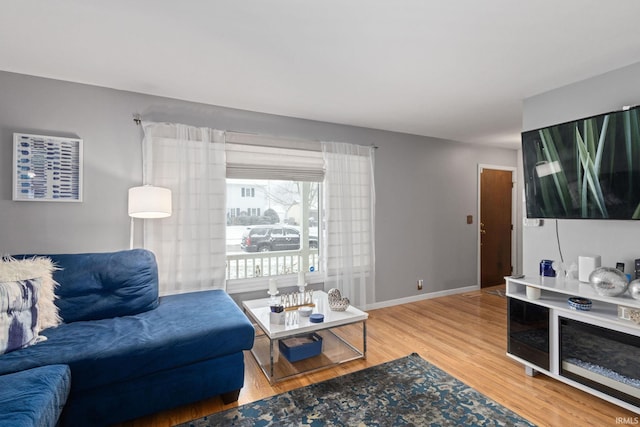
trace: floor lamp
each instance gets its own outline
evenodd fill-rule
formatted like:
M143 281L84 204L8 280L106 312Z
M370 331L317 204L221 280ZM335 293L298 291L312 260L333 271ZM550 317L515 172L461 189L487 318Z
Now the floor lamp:
M131 218L130 231L130 249L133 249L134 235L134 218L150 219L165 218L171 216L172 211L171 192L169 189L150 185L133 187L128 190L128 213Z

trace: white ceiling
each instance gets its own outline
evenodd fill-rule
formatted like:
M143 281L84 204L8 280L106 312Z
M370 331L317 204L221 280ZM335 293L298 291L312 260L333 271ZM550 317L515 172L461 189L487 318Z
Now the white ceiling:
M522 99L640 61L640 0L325 0L321 1L299 0L132 0L87 1L83 0L13 0L4 2L0 14L0 70L83 83L253 111L437 137L465 142L518 147L521 127Z

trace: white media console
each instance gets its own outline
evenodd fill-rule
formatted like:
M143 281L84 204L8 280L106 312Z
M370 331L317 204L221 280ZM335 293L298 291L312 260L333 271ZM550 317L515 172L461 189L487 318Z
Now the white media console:
M624 312L640 309L640 301L631 298L628 294L618 297L606 297L598 295L591 284L572 279L549 277L528 276L517 279L507 277L506 292L508 299L508 356L523 364L528 375L539 372L640 414L640 325L619 317L619 306L625 307ZM592 307L588 312L570 308L567 299L571 297L582 297L592 301ZM527 287L532 287L528 295L538 299L527 298Z

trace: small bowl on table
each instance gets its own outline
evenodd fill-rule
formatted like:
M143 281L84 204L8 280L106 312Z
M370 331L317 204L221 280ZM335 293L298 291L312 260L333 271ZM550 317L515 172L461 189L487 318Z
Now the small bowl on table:
M591 310L592 306L592 301L589 299L581 297L570 297L567 301L570 308L579 311L587 311Z
M305 317L309 317L311 314L313 310L312 307L305 306L303 307L299 307L298 310L300 316Z

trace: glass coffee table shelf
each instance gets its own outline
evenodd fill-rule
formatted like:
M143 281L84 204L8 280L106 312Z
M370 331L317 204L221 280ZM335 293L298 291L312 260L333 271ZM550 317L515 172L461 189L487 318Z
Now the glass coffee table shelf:
M256 338L251 352L270 383L274 383L300 375L340 364L357 359L366 357L366 322L368 314L352 306L342 313L329 310L327 299L327 293L320 291L314 291L313 298L314 302L313 313L324 313L325 321L321 323L311 323L308 317L304 317L293 311L286 313L287 319L284 324L272 324L269 320L269 298L242 302L245 312L256 327ZM303 335L307 335L312 333L319 335L322 339L322 351L317 355L291 363L280 351L279 346L280 340ZM362 334L362 343L354 344L357 334L357 324L361 324Z

